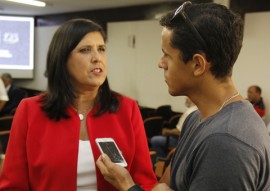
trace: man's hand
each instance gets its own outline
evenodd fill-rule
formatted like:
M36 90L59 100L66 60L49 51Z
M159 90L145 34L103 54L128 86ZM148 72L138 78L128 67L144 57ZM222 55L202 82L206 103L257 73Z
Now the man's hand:
M168 186L168 185L164 183L160 183L156 185L152 190L153 191L172 191Z
M96 162L97 165L101 172L101 173L104 177L104 179L114 186L116 188L121 191L125 191L127 190L135 184L127 169L126 169L123 167L112 162L109 157L105 154L102 154L98 159Z

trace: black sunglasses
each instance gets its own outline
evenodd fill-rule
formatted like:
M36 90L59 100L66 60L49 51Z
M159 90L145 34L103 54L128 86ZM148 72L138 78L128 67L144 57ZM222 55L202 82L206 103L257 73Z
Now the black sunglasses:
M189 1L187 1L185 2L177 8L171 20L171 21L175 20L176 16L179 14L180 14L191 30L193 34L194 34L197 39L206 50L207 50L206 42L205 41L200 34L187 15L184 10L185 8L186 7L191 5L193 4Z

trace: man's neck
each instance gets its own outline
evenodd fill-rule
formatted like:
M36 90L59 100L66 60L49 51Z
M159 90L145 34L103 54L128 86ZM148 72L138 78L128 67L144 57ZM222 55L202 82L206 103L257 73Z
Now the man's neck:
M233 102L245 99L240 95L239 95L237 90L234 85L230 78L227 80L222 82L218 81L211 81L208 83L203 83L206 84L199 87L198 86L198 91L189 96L198 108L200 111L201 115L201 119L203 120L213 115L218 112L227 105Z

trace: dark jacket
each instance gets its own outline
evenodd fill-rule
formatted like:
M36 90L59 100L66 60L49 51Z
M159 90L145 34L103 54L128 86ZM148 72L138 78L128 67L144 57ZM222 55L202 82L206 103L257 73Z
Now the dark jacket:
M9 100L5 105L1 112L0 111L0 116L8 115L12 113L10 112L17 107L22 99L26 97L26 91L23 90L18 87L14 86L16 85L11 85L11 86L7 93L8 93Z

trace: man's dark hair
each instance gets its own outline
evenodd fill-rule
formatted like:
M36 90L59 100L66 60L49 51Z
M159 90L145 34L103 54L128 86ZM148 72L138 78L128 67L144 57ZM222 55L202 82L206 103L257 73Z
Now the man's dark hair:
M175 11L170 12L160 19L160 25L173 31L173 35L171 42L172 47L179 49L182 55L184 63L190 60L195 53L205 53L207 59L211 64L210 70L215 77L221 79L232 74L232 69L242 47L243 33L243 21L240 15L237 14L226 8L225 6L213 3L204 3L200 4L196 4L187 6L183 9L205 42L206 47L200 42L192 32L190 27L181 14L176 15L174 19L172 20Z
M58 28L53 37L48 51L47 58L47 63L45 75L48 79L48 85L47 94L44 94L41 101L43 104L42 108L46 113L48 117L57 121L62 117L65 118L69 118L66 112L66 108L71 105L76 97L74 89L71 84L70 79L67 68L67 61L70 54L74 48L75 48L85 35L91 32L100 32L105 42L106 40L106 36L104 31L102 27L96 23L90 20L84 19L75 19L68 21ZM97 104L99 108L95 116L98 116L102 114L107 111L112 113L117 111L119 106L118 96L115 92L111 91L109 85L107 77L105 81L101 86L98 93L97 100Z

